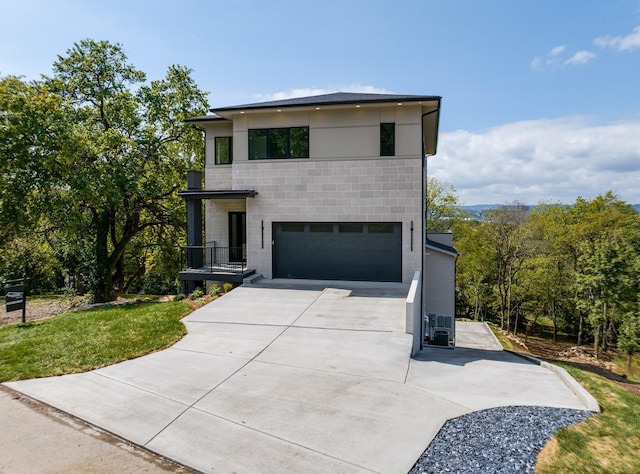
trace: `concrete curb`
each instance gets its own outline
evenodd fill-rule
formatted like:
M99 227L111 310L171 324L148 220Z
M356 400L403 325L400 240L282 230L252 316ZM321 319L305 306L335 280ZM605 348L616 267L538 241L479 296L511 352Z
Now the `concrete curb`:
M495 342L497 346L503 350L504 350L503 346L502 345L497 337L489 325L486 321L483 321L483 323L491 335Z
M525 359L531 362L553 371L562 381L584 404L587 408L587 410L598 414L601 410L597 400L563 368L529 355L505 349L502 349L505 351Z

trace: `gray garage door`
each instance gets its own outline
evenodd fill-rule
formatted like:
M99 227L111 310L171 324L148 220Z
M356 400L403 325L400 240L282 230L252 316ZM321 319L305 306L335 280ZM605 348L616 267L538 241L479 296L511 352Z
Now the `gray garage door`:
M397 282L402 281L402 234L401 223L273 223L273 272L275 278L290 278Z

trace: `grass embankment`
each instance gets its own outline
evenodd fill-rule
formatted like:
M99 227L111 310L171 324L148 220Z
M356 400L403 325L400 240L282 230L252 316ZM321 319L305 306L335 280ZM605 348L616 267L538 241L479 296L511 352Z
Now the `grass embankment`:
M590 473L640 473L640 399L614 382L594 373L577 368L569 364L557 363L564 368L596 398L602 411L584 422L560 430L546 445L539 455L535 472L539 474ZM489 326L505 349L518 350L510 339L505 336L492 325Z
M191 307L182 301L161 303L151 302L134 305L107 306L92 310L68 312L49 318L24 324L14 324L0 328L0 382L82 372L136 357L170 346L183 336L186 330L180 319L191 311Z
M640 473L640 407L640 398L621 388L615 383L595 374L564 364L560 364L595 397L600 405L602 412L577 425L561 429L547 444L538 457L536 473L543 474L570 473Z

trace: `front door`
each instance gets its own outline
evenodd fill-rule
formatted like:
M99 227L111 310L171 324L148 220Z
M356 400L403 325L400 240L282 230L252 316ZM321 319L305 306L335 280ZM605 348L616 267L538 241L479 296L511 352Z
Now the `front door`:
M246 262L246 212L229 212L229 262Z

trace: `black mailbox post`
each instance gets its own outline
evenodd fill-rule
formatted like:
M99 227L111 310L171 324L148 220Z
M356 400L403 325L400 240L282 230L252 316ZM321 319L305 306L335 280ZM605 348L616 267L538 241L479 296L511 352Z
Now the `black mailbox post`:
M26 290L25 286L26 282L25 280L12 280L5 286L6 302L6 312L21 310L22 312L22 323L26 322ZM23 284L15 284L20 282Z

